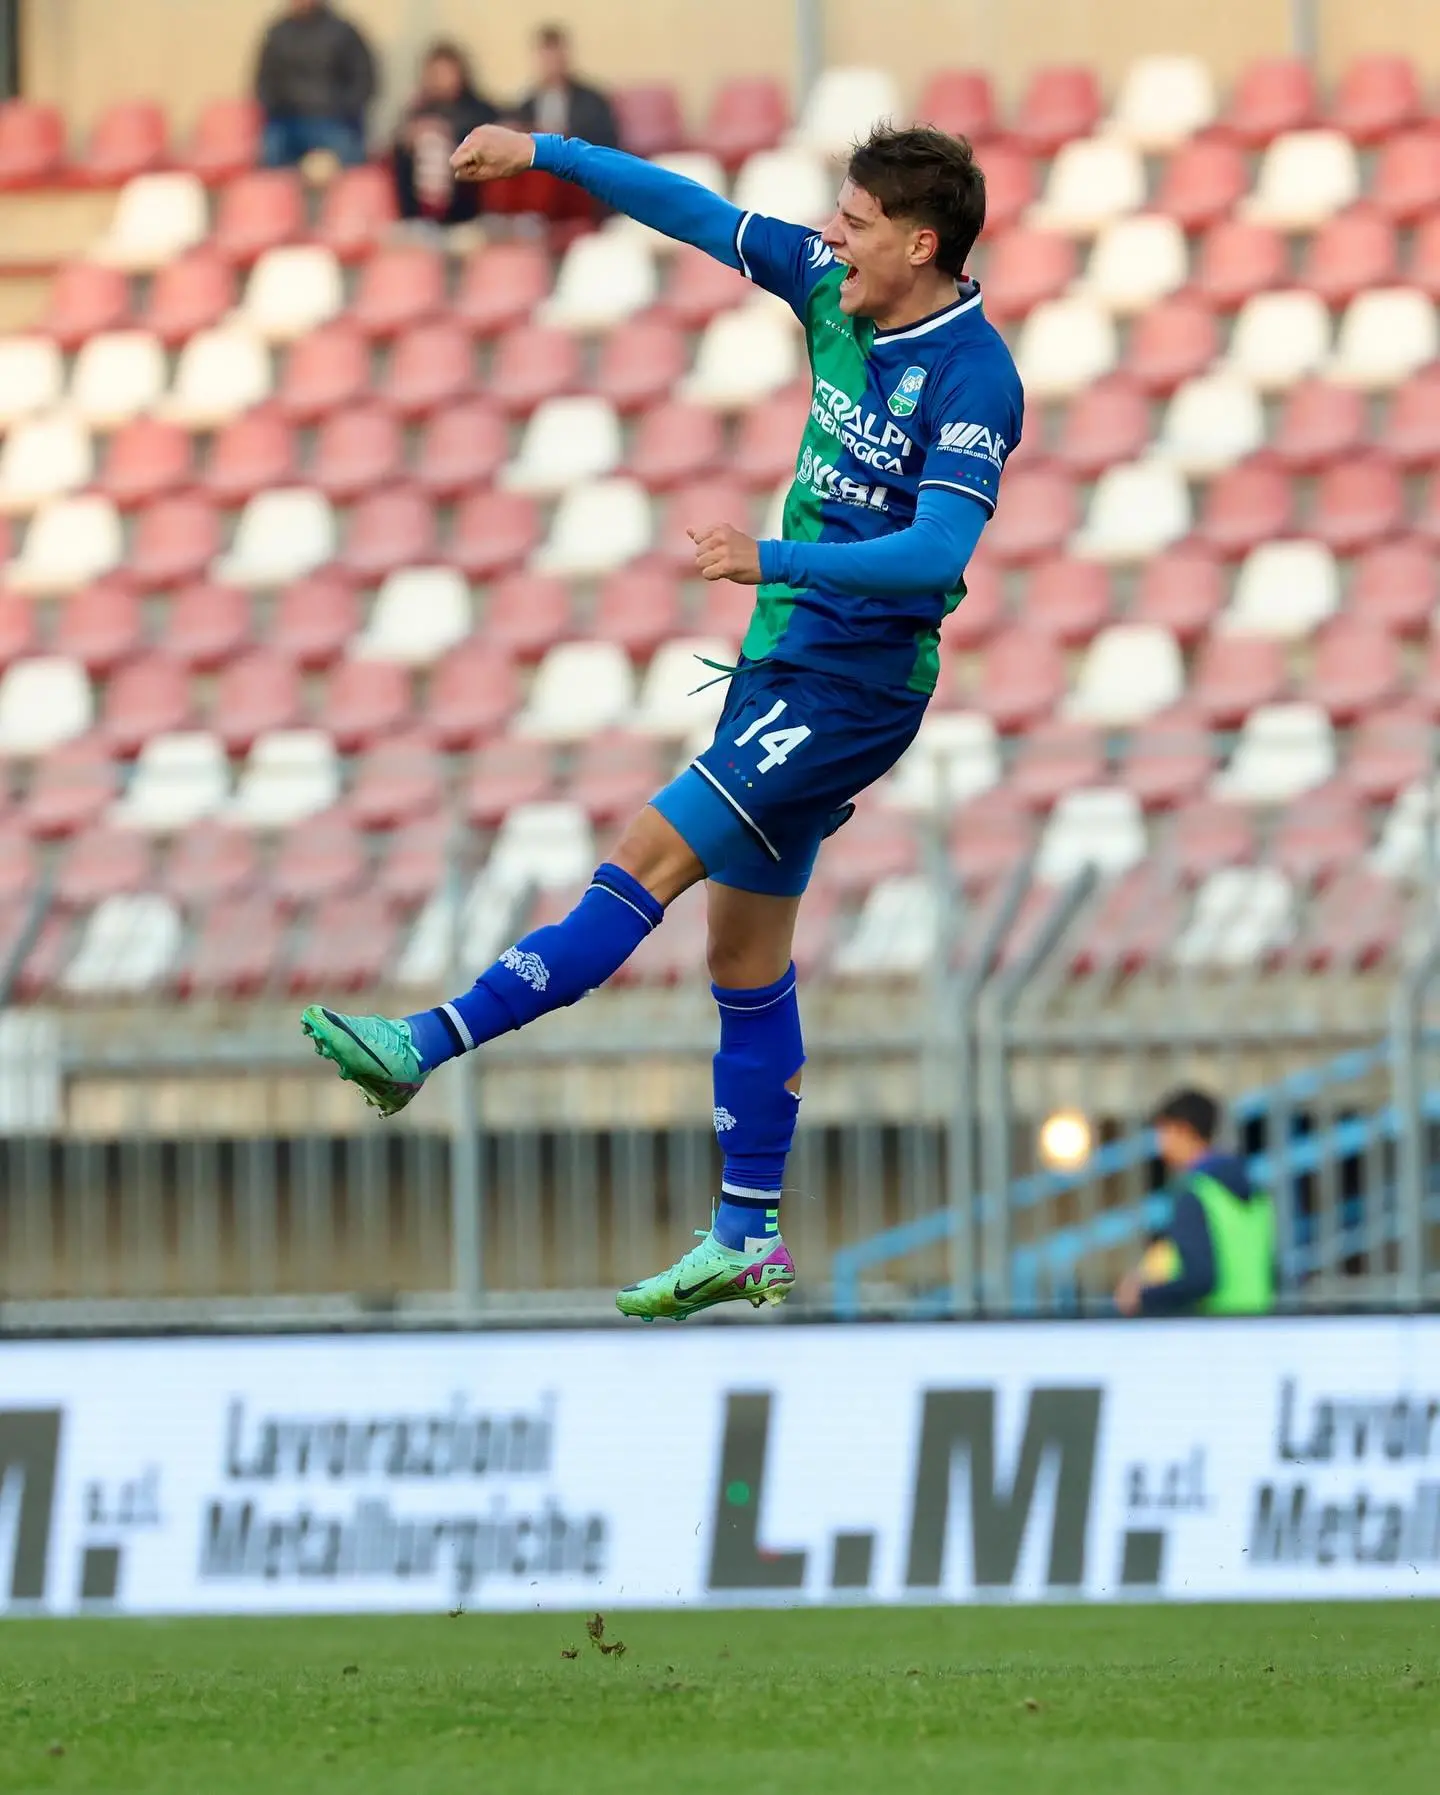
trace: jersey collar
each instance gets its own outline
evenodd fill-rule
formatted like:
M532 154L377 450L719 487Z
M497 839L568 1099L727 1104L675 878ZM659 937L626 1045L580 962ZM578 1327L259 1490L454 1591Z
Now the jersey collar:
M955 302L936 313L913 324L891 330L875 330L874 343L889 343L926 335L944 326L954 319L981 307L981 296L979 283L971 278L957 283L957 298Z

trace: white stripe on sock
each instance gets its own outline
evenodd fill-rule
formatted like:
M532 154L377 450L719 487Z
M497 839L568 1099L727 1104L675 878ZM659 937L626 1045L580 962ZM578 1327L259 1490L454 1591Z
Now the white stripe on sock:
M462 1016L453 1003L447 1002L440 1007L443 1014L448 1017L462 1041L466 1051L473 1051L476 1044Z
M777 1190L773 1191L758 1190L732 1186L722 1180L722 1195L758 1205L777 1207L781 1199L781 1192Z
M593 881L590 889L601 891L615 899L630 909L646 923L647 931L652 932L658 925L640 906L611 887L598 881Z

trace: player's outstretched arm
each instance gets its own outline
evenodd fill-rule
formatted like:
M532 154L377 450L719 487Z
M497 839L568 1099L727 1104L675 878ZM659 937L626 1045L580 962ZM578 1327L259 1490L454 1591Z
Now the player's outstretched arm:
M676 240L695 245L733 268L741 267L736 240L744 213L699 183L619 151L548 133L531 134L489 123L474 130L455 151L451 164L458 179L479 182L521 174L532 167L574 182L616 211L622 212Z
M760 583L779 582L799 589L809 586L843 594L903 597L957 590L990 512L978 499L940 487L922 487L913 523L888 535L861 542L807 542L773 539L762 540L756 547ZM702 568L703 577L735 577L731 575L711 575Z

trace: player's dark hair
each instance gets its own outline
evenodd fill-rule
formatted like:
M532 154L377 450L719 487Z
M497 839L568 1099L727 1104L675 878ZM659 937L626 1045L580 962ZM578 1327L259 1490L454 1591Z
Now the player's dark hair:
M558 48L567 47L569 43L569 33L566 27L557 23L549 22L541 25L535 31L534 37L536 44L549 48Z
M1207 1092L1192 1087L1175 1090L1154 1110L1151 1124L1166 1122L1178 1123L1189 1128L1207 1145L1213 1142L1219 1130L1221 1111L1220 1103Z
M899 129L881 124L853 150L847 170L850 180L873 196L887 217L908 219L935 231L939 240L935 258L937 269L958 279L986 218L985 180L968 140L925 125Z

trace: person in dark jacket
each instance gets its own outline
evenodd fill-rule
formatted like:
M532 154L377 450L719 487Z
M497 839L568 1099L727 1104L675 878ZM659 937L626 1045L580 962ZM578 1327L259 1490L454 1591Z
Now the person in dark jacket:
M262 43L255 81L255 93L265 114L261 159L270 167L293 166L315 151L328 151L349 167L365 160L365 115L377 87L375 63L370 47L357 29L322 0L290 0L288 12L271 25Z
M438 41L427 51L422 66L418 92L397 131L393 162L398 207L402 218L451 225L467 222L477 215L482 186L455 182L450 164L451 154L471 131L500 117L493 103L478 93L464 52L453 42Z
M1272 1198L1252 1188L1244 1158L1215 1148L1222 1110L1210 1094L1193 1088L1176 1091L1159 1106L1152 1118L1161 1157L1175 1184L1173 1210L1167 1229L1151 1244L1138 1266L1121 1281L1115 1293L1116 1306L1126 1315L1247 1314L1268 1312L1274 1306L1276 1231Z
M575 79L572 73L569 34L559 25L551 24L541 27L535 35L538 81L534 90L521 101L514 119L520 129L581 138L592 144L610 148L620 147L616 115L606 94Z

